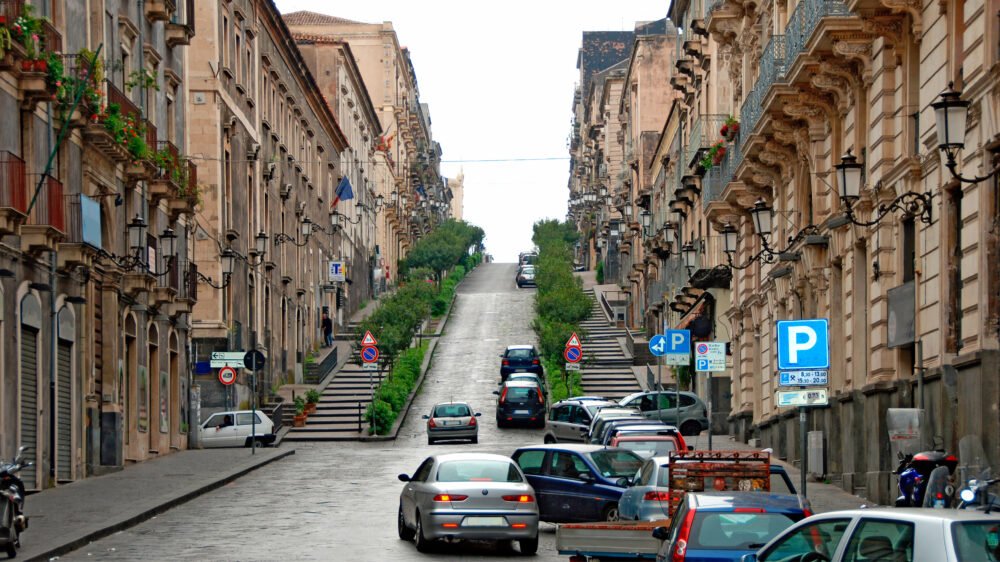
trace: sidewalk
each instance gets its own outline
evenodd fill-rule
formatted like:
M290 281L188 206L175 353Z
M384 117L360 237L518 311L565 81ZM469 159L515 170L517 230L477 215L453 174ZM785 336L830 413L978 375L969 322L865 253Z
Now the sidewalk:
M182 450L160 458L129 466L118 472L90 478L30 495L25 500L25 510L29 518L29 527L22 536L22 548L18 554L26 560L45 560L80 548L92 541L132 526L214 489L267 464L293 454L295 449L270 448L258 449L253 455L249 448Z

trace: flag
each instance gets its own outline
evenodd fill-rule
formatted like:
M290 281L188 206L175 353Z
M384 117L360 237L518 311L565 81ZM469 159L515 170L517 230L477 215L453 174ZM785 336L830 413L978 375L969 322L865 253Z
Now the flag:
M426 191L422 185L418 184L416 187L416 191L423 197L427 197L427 195Z
M348 200L353 199L354 195L351 184L347 176L344 176L341 181L336 190L334 199L331 205L331 210L334 209L340 200Z

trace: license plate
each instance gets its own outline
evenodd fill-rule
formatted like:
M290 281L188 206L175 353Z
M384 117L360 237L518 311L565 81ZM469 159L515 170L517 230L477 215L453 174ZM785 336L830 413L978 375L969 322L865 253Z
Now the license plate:
M530 413L529 410L516 410L513 412L517 415L527 415Z
M504 517L466 517L462 523L462 527L506 527L506 521Z

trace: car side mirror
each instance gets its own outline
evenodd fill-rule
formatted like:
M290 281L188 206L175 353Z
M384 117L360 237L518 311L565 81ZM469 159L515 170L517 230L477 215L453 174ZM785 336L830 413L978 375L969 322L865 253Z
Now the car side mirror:
M578 475L578 478L583 481L587 483L593 483L595 480L594 476L591 473L587 472L583 472Z
M656 527L652 532L653 538L663 541L669 540L669 527L662 526L660 527Z
M492 394L499 396L499 391L493 391Z
M747 554L743 555L740 559L740 562L757 562L757 557L756 553L749 553L751 554Z
M619 487L626 488L631 486L631 481L629 478L625 477L621 477L616 481L616 485Z
M695 448L693 445L687 445L687 449L688 451L692 451L696 449Z
M477 412L473 415L475 415L475 417L481 417L481 412Z
M411 479L409 475L405 474L398 474L398 479L403 482L409 482Z
M426 419L424 420L430 419L430 416L428 415L424 415L423 414L422 419Z
M503 354L499 354L498 357L503 358L504 356Z

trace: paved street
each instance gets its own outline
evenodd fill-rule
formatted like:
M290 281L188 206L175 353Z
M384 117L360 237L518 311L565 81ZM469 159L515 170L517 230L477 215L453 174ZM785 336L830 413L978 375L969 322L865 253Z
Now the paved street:
M531 322L533 289L520 290L513 284L514 266L509 264L483 264L462 284L451 318L445 328L425 382L396 441L363 443L345 442L294 443L295 454L250 473L226 485L142 523L64 556L60 560L402 560L449 559L466 561L520 558L514 550L488 543L440 545L431 556L418 553L412 543L397 539L395 521L401 484L395 477L401 472L412 473L429 452L472 450L509 454L519 445L540 442L540 430L495 428L493 394L498 379L497 356L507 344L532 341ZM442 444L428 447L421 417L434 403L454 398L467 400L483 413L479 444ZM816 508L850 506L856 499L836 488L818 484L809 489ZM533 560L550 561L566 559L555 554L553 525L544 524L538 554ZM29 529L24 541L45 540ZM716 447L726 447L730 439L717 436ZM707 445L704 435L691 441L697 446Z

